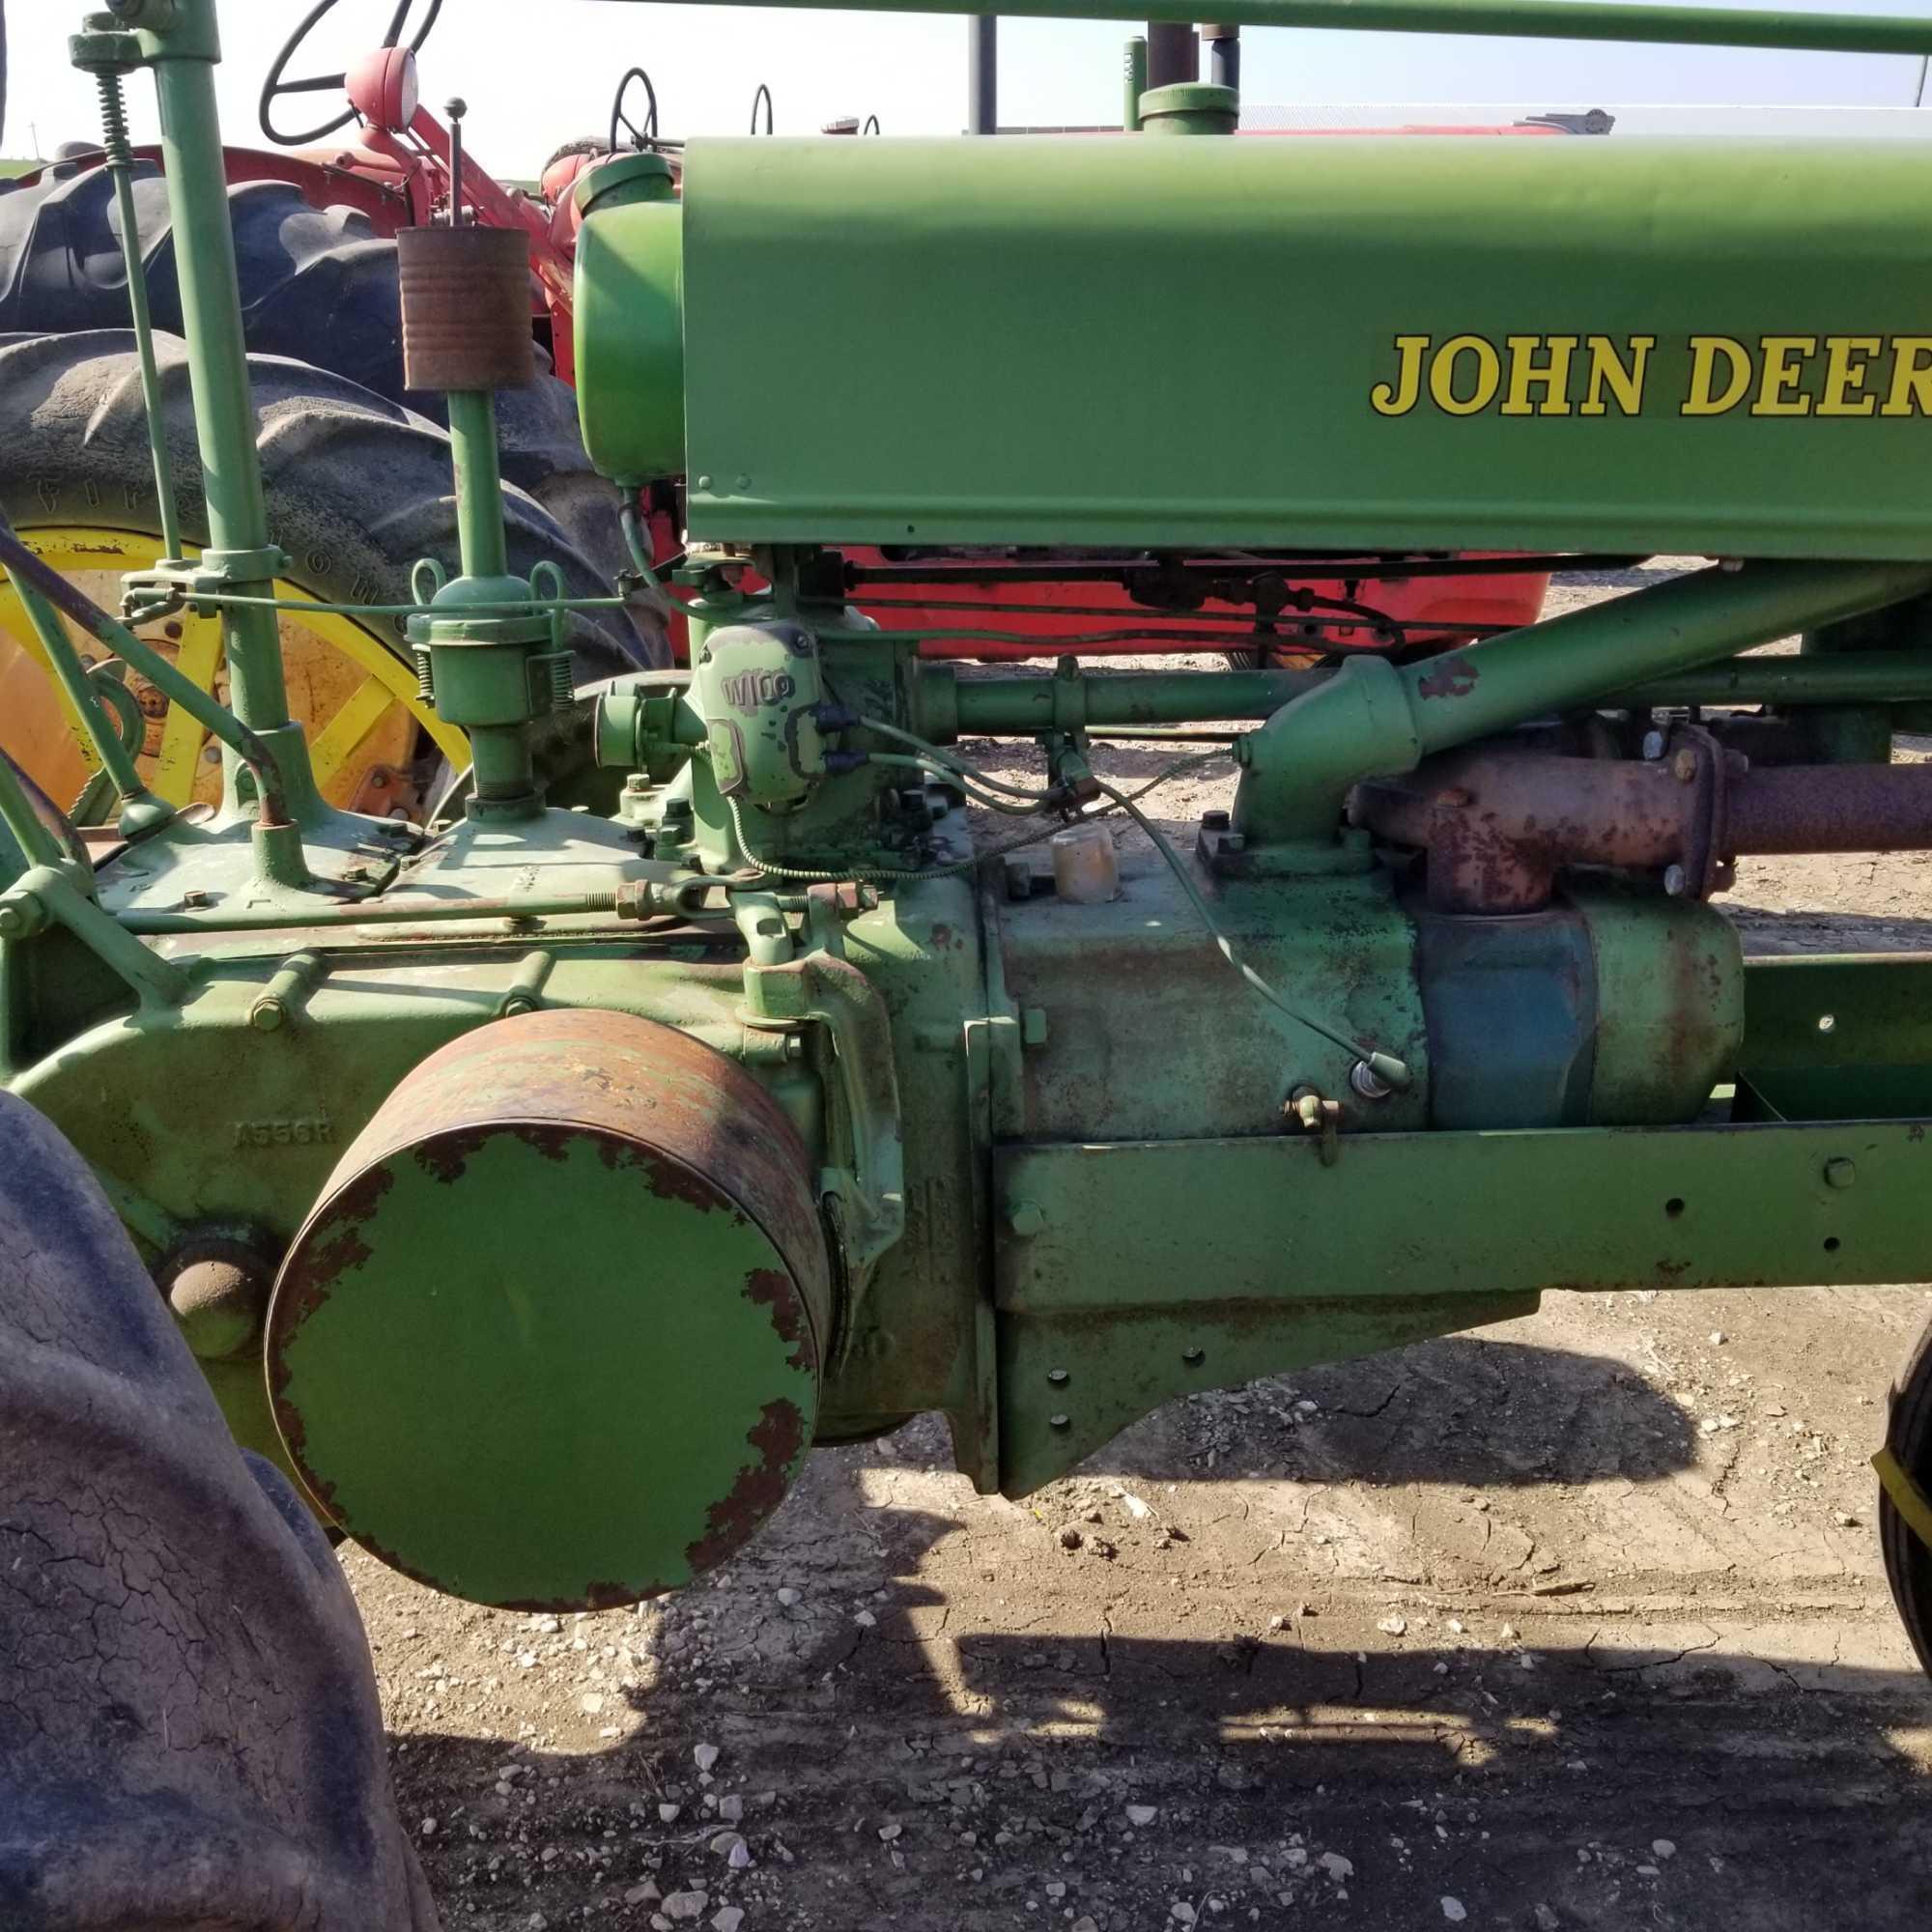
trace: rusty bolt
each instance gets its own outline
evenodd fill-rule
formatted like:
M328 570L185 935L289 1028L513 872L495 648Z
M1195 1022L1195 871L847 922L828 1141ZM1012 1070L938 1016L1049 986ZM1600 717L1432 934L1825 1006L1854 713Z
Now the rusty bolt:
M867 882L845 881L838 884L834 892L834 907L841 918L853 918L864 912L875 909L879 903L879 895L876 887Z
M1856 1164L1850 1157L1833 1157L1826 1162L1823 1170L1824 1178L1828 1185L1835 1189L1849 1188L1855 1184L1857 1177Z
M1666 868L1663 877L1663 889L1666 895L1675 897L1685 896L1689 890L1690 880L1686 868L1681 865L1673 864Z
M1464 809L1473 803L1473 794L1465 787L1447 787L1436 793L1435 802L1441 806L1454 809Z
M1680 782L1690 783L1697 777L1698 761L1694 753L1688 748L1679 750L1672 760L1671 768L1674 776Z
M211 894L205 890L196 889L187 891L183 894L181 903L184 910L199 910L208 908L212 902ZM359 875L353 870L346 876L355 877Z
M1030 1202L1019 1202L1009 1210L1008 1224L1011 1234L1024 1238L1030 1238L1042 1233L1046 1225L1046 1216L1041 1208Z

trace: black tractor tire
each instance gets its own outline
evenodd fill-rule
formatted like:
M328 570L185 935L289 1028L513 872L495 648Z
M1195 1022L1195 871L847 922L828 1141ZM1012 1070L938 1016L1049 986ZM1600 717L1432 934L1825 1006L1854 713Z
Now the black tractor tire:
M235 183L228 190L247 348L253 355L286 356L333 373L435 422L447 421L441 396L404 388L397 249L358 210L315 207L289 182ZM0 332L63 333L123 327L130 322L111 176L97 162L55 163L30 184L0 183ZM529 389L504 392L497 402L504 474L541 503L608 582L628 565L614 487L592 472L581 443L574 391L545 372ZM179 335L184 329L165 182L152 163L141 162L132 186L155 328Z
M450 445L438 425L336 375L288 359L256 355L248 359L271 537L294 558L287 579L323 602L408 604L415 561L434 556L454 576L457 554ZM22 531L66 523L158 536L160 526L133 341L128 330L0 338L0 509ZM511 486L505 495L511 570L526 577L540 560L556 564L569 597L609 596L611 586L554 519L529 495ZM208 538L194 448L185 345L173 336L156 336L183 535L198 545ZM574 613L569 632L580 684L664 662L662 635L643 635L615 610ZM407 662L404 619L384 617L370 625Z
M1882 1559L1898 1611L1922 1668L1932 1675L1932 1550L1891 1502L1889 1495L1880 1491L1879 1532ZM1891 1390L1887 1444L1894 1458L1925 1495L1932 1496L1932 1322L1927 1323Z
M192 1354L87 1164L43 1116L0 1093L0 1923L11 1932L437 1932L438 1915L395 1796L373 1661L347 1578L291 1483L264 1460L239 1451Z

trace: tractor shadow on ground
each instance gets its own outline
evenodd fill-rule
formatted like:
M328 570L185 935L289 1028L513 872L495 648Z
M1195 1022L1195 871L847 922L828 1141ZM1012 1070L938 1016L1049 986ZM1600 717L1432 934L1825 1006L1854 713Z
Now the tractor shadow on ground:
M1645 1923L1810 1932L1843 1924L1845 1874L1859 1872L1860 1924L1921 1924L1932 1896L1932 1817L1924 1757L1891 1742L1932 1728L1932 1687L1916 1671L1802 1661L1724 1647L1712 1628L1567 1613L1562 1641L1503 1639L1493 1612L1464 1635L1415 1612L1403 1641L1323 1615L1233 1638L1168 1635L1175 1601L1098 1605L1069 1581L1015 1606L1021 1629L958 1631L961 1599L995 1603L1051 1556L985 1571L934 1561L954 1536L988 1533L956 1516L876 1501L877 1458L867 1448L821 1455L765 1548L652 1612L655 1677L628 1694L628 1734L608 1744L468 1739L416 1732L394 1761L404 1810L441 1821L423 1852L437 1893L491 1931L574 1921L598 1882L708 1889L713 1902L755 1900L761 1921L854 1932L981 1932L1022 1923L1022 1892L1071 1866L1103 1927L1138 1927L1185 1871L1245 1914L1251 1900L1274 1924L1284 1885L1328 1927L1432 1923L1438 1892L1485 1897L1498 1925L1528 1924L1532 1902L1554 1899L1564 1926ZM1638 1907L1646 1849L1659 1834L1683 1842L1685 1890L1723 1881L1662 1918ZM725 1821L707 1800L739 1793L753 1873L731 1874L713 1845ZM1340 1897L1316 1861L1332 1850L1374 1880ZM1274 1873L1264 1890L1216 1849L1245 1846ZM1605 1863L1631 1892L1604 1914ZM506 1759L527 1770L507 1799L495 1786ZM1388 1851L1401 1839L1431 1852L1413 1870ZM721 1750L714 1779L695 1772L698 1744ZM1157 1806L1157 1826L1134 1832L1127 1804ZM487 1860L518 1845L498 1892ZM1283 1864L1291 1841L1308 1847L1306 1867Z
M1173 1403L1122 1434L1082 1465L1085 1471L1151 1482L1217 1473L1323 1482L1429 1483L1475 1488L1580 1484L1613 1478L1645 1483L1662 1480L1695 1462L1694 1419L1624 1360L1464 1333L1345 1363L1323 1365Z
M1191 1574L1204 1545L1105 1563L1058 1546L1065 1497L1044 1512L972 1495L951 1467L943 1423L928 1415L880 1442L821 1452L757 1541L680 1596L585 1621L590 1648L629 1641L646 1660L600 1718L579 1719L575 1682L558 1680L528 1740L399 1733L395 1771L406 1813L441 1821L422 1850L437 1894L488 1932L572 1921L598 1884L697 1888L755 1909L747 1921L864 1932L994 1932L1025 1921L1022 1889L1071 1864L1107 1932L1156 1922L1183 1866L1232 1906L1228 1922L1294 1922L1213 1848L1246 1846L1276 1868L1292 1833L1374 1877L1344 1894L1311 1861L1294 1906L1346 1932L1434 1921L1439 1892L1488 1900L1496 1925L1529 1924L1531 1904L1552 1899L1565 1927L1652 1922L1634 1868L1658 1834L1684 1840L1683 1876L1716 1888L1657 1923L1810 1932L1842 1923L1844 1872L1857 1865L1862 1924L1923 1923L1932 1893L1932 1821L1924 1749L1892 1742L1932 1731L1932 1687L1916 1671L1849 1660L1833 1630L1790 1633L1768 1600L1762 1656L1698 1619L1696 1605L1651 1616L1589 1596L1522 1605L1519 1639L1492 1597L1477 1611L1410 1606L1404 1635L1383 1634L1288 1553L1268 1573ZM1690 1419L1623 1362L1459 1336L1169 1406L1082 1466L1099 1485L1186 1479L1198 1503L1203 1445L1232 1428L1241 1448L1223 1467L1316 1481L1491 1486L1662 1480L1693 1461ZM733 1875L714 1850L720 1793L741 1793L753 1872ZM1457 1844L1438 1865L1391 1863L1391 1834L1429 1847L1445 1816ZM1158 1805L1158 1830L1127 1835L1126 1804ZM1603 1858L1621 1859L1622 1904L1603 1899ZM708 1787L693 1762L700 1743L723 1751ZM506 1760L528 1768L505 1799L496 1785ZM419 1616L406 1598L383 1614Z

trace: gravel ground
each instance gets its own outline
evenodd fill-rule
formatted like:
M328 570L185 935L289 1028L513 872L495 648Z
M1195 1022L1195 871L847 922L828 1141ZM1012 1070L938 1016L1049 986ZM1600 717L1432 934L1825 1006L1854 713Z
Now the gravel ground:
M397 1780L448 1926L524 1932L582 1924L970 1932L1037 1925L1104 1932L1181 1926L1635 1928L1788 1932L1922 1926L1932 1915L1932 1694L1898 1632L1876 1557L1868 1455L1881 1439L1887 1378L1932 1312L1932 1294L1915 1288L1553 1296L1528 1321L1170 1406L1024 1505L976 1496L950 1468L943 1427L925 1417L880 1443L821 1453L763 1538L734 1564L673 1601L564 1620L493 1613L432 1596L353 1550L344 1559L371 1634L392 1736ZM1759 951L1932 946L1932 858L1747 863L1729 903ZM1158 794L1160 816L1182 825L1232 789L1218 769ZM1108 769L1150 776L1173 754L1134 748ZM1623 585L1559 585L1558 606Z

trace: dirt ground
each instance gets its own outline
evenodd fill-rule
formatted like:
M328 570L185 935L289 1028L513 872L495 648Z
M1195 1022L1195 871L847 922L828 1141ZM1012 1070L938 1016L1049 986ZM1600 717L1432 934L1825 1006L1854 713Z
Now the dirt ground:
M1686 1932L1880 1932L1932 1922L1932 1695L1898 1630L1876 1556L1872 1474L1889 1376L1932 1312L1932 1294L1913 1288L1553 1296L1528 1321L1170 1406L1023 1505L973 1495L932 1417L868 1447L823 1452L753 1549L676 1600L563 1620L491 1613L430 1595L353 1550L344 1557L375 1647L403 1804L449 1927L522 1932L584 1924L976 1932L1035 1925L1095 1932L1183 1926L1684 1928ZM1757 950L1932 947L1932 856L1747 864L1729 903ZM1157 796L1161 817L1184 822L1231 789L1218 770ZM1136 749L1112 769L1150 775L1167 755Z

